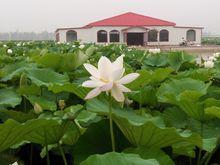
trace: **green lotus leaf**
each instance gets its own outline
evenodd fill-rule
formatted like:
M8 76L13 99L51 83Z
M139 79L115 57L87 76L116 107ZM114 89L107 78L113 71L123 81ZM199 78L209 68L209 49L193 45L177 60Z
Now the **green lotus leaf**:
M55 111L57 110L57 105L55 101L49 100L47 98L40 96L42 97L38 96L40 97L32 95L26 97L27 99L27 101L28 99L34 108L35 103L36 103L41 106L42 110L46 110Z
M141 75L136 79L136 80L127 85L130 89L135 90L139 90L140 88L150 84L155 86L157 84L163 81L168 78L173 71L173 69L171 68L159 68L152 71L148 71L143 69L137 72Z
M207 93L207 90L210 84L205 84L204 82L197 80L196 80L189 78L186 78L177 80L173 79L172 81L165 83L162 84L157 93L158 98L160 102L165 102L170 103L175 102L180 100L181 95L184 95L189 93L190 92L194 93L193 94L194 100L195 100L204 95ZM184 92L188 92L188 93L184 93ZM173 100L174 99L176 100Z
M20 111L8 110L0 110L0 119L4 121L8 119L12 119L22 123L28 121L26 120L30 120L36 117L34 113L25 113Z
M161 121L158 119L154 119L154 122L150 121L145 122L141 125L134 124L133 122L130 122L128 118L124 117L125 118L118 116L114 115L114 120L123 133L125 135L132 145L137 146L153 147L157 148L161 148L169 146L179 142L185 141L200 147L202 146L202 141L199 135L193 133L189 131L185 131L179 132L176 128L172 127L158 127L156 124ZM153 119L148 119L151 120Z
M129 94L129 98L130 98L135 101L142 104L143 105L148 105L146 104L152 105L156 105L157 101L156 93L156 89L151 86L148 86L141 88L140 91L132 92Z
M58 73L52 70L48 69L30 69L26 70L27 72L27 77L30 78L33 83L39 86L48 86L52 84L64 84L68 82L69 80L69 79L68 75L64 74L64 75Z
M213 107L209 107L205 109L205 114L208 115L215 117L220 119L220 107L212 106Z
M166 127L162 118L158 116L154 117L150 115L141 116L134 113L134 111L130 111L125 109L121 109L113 107L112 111L113 113L113 120L117 125L124 135L133 146L140 146L160 148L166 147L174 144L180 142L185 141L200 147L202 146L202 140L199 135L186 130L187 131L180 131L173 127ZM108 116L108 105L104 102L97 99L92 100L87 102L87 109L91 111L99 114Z
M165 110L163 113L163 115L165 119L169 124L170 125L172 126L180 129L181 128L186 128L187 126L188 121L188 117L185 112L181 111L179 108L175 107L171 107L166 109Z
M11 88L3 88L5 89L0 89L0 107L4 107L5 108L10 107L14 107L19 104L20 104L21 100L22 100L20 95L19 95Z
M174 69L177 71L178 71L183 63L192 61L192 59L193 61L195 57L191 56L193 55L188 55L183 52L170 52L168 55L168 56L167 60L169 65Z
M149 57L147 58L143 61L144 65L146 65L158 67L166 66L167 64L167 54L158 54L154 55L147 56Z
M85 54L81 51L79 51L72 53L60 54L52 53L48 53L38 57L39 58L35 58L35 61L39 64L44 67L51 68L57 71L62 72L68 72L72 71L77 68L81 65L86 61L88 60L89 56ZM88 54L91 54L92 52L92 50L88 50Z
M1 132L0 141L0 152L1 152L11 147L16 144L20 143L25 140L27 140L27 136L29 136L34 132L45 127L51 127L57 124L58 123L54 120L38 119L30 120L24 123L20 123L14 120L10 119L5 122L6 123L0 124L0 134Z
M54 93L67 92L73 93L79 97L79 98L84 99L89 90L88 88L85 88L78 84L74 83L67 83L65 84L53 84L48 87L48 89Z
M197 80L203 81L205 82L210 81L210 80L213 76L213 70L208 70L205 68L200 68L198 69L192 69L186 70L182 72L178 72L178 74L174 76L176 78L174 79L190 78Z
M174 165L174 163L171 158L167 155L161 150L156 148L148 148L144 147L141 147L137 148L128 148L123 151L125 153L129 153L141 155L139 156L143 159L156 159L159 163L161 165Z
M77 141L79 137L81 132L78 131L79 128L73 122L69 121L65 121L61 123L55 120L53 121L55 125L50 125L39 128L38 129L38 130L33 131L26 136L26 139L34 143L40 144L43 146L51 144L56 144L60 142L69 144L73 144Z
M196 80L189 78L183 78L185 79L173 80L167 83L163 83L158 90L157 94L158 100L159 101L161 102L173 104L178 106L189 116L199 120L203 120L204 118L204 114L203 116L204 111L203 107L202 102L198 101L201 96L204 96L207 92L207 90L210 85L210 83L205 84L204 82L197 80Z
M25 69L28 65L29 64L25 61L18 61L20 62L16 62L11 64L6 65L2 70L2 72L3 72L5 76L0 80L2 81L6 81L10 80L15 77L21 75L19 74L23 73Z
M107 153L103 155L97 154L96 155L92 155L89 157L84 161L79 164L82 165L111 165L115 164L126 165L159 165L159 163L154 159L149 159L147 160L140 158L140 156L136 154L128 154L122 153L110 152L112 153Z
M177 143L173 145L172 146L172 152L175 154L179 155L183 155L194 158L196 156L195 149L196 148L195 145L194 145L190 143L184 142L181 142ZM203 144L204 146L204 141Z

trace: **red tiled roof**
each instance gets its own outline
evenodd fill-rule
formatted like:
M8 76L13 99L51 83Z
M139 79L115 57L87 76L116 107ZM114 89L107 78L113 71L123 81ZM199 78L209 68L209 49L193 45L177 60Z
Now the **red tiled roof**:
M84 27L102 26L175 26L176 24L172 22L167 21L159 19L146 16L130 12L127 13L119 15L109 18L95 22L89 24Z

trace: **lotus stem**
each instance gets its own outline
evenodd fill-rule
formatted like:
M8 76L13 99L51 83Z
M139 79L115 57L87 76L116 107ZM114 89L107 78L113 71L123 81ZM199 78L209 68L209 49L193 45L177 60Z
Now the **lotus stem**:
M46 153L47 157L47 165L50 165L50 161L48 149L48 145L44 146L46 147L46 151L47 155Z
M45 143L46 152L47 158L47 165L50 165L50 161L49 154L47 141L46 130L44 129Z
M204 165L208 165L210 160L211 159L213 155L216 151L218 149L219 145L217 145L213 150L208 156L208 157L205 162Z
M197 163L197 165L201 165L201 159L202 153L202 149L199 148L199 153ZM203 137L203 121L201 121L201 137Z
M193 158L189 157L189 161L190 165L192 165L192 159Z
M111 138L112 150L114 153L115 149L115 143L114 132L113 127L112 112L112 98L110 92L109 95L109 118L110 132Z
M30 165L32 165L33 159L33 144L30 144Z
M140 87L140 91L139 102L139 109L143 108L142 107L142 87Z
M67 165L67 161L65 155L65 154L62 147L60 143L58 141L58 146L63 159L64 165Z

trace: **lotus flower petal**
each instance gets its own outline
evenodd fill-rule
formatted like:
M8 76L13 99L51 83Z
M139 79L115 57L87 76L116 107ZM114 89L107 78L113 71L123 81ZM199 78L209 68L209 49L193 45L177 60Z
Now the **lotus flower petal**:
M89 80L84 82L83 82L82 86L85 87L92 88L99 87L103 85L104 85L104 83L100 81Z
M114 66L112 66L114 70L124 69L123 68L123 57L126 55L122 55L118 57L112 64Z
M99 72L97 68L90 64L84 64L85 69L94 77L99 78L100 76Z
M112 68L112 64L110 60L106 57L102 56L99 61L98 64L98 68L100 75L101 79L106 80L104 81L108 81L109 79L110 74L111 76Z
M116 82L119 84L127 84L133 81L140 76L139 75L138 73L132 73L130 74L129 74L123 77L119 80Z
M122 78L123 74L124 74L125 70L124 68L120 69L119 69L112 72L110 79L112 81L116 81Z
M89 92L85 98L86 99L91 99L99 95L101 92L99 88L100 87L98 87L94 89Z
M124 99L124 95L123 92L119 89L121 88L118 88L115 84L114 86L111 90L111 94L115 99L115 100L119 102L123 102L125 98Z
M131 90L123 85L119 84L117 84L117 87L123 92L131 92Z
M107 91L111 90L111 89L113 86L113 82L110 82L100 87L100 90L103 91Z

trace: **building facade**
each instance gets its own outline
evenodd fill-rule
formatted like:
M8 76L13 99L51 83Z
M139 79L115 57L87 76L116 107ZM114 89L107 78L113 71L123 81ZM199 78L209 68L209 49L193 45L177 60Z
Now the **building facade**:
M60 28L55 31L56 41L63 42L72 42L78 40L84 43L95 43L99 44L112 43L124 43L128 45L178 45L184 40L191 43L196 44L201 44L202 32L203 27L190 27L176 26L176 24L172 22L167 21L138 14L129 12L121 15L116 16L99 21L91 23L83 27L77 28Z

